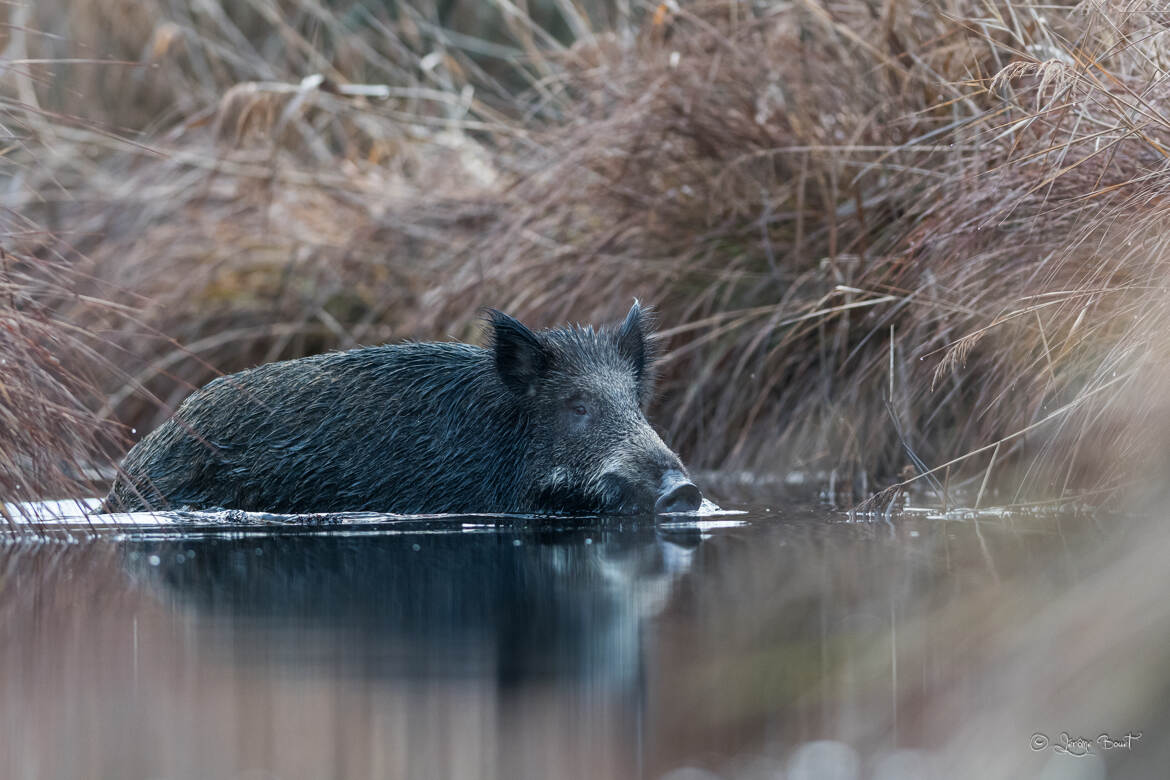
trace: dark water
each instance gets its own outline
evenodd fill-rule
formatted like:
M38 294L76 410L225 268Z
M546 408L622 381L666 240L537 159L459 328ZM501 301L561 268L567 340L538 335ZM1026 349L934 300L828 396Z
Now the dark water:
M1170 704L1170 582L1161 524L1050 516L851 523L828 511L772 506L666 524L600 523L555 527L494 517L291 528L213 527L194 534L147 526L0 545L0 778L667 778L671 780L964 777L1165 777L1170 755L1164 729Z

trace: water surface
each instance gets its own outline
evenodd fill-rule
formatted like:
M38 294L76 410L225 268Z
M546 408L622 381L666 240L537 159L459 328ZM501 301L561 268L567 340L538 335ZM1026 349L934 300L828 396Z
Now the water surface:
M143 516L41 526L43 540L0 544L0 776L7 778L639 778L1152 777L1170 762L1166 739L1170 624L1162 526L1056 515L915 517L861 523L817 507L747 506L744 513L674 518L664 523L617 521L553 522L495 517L403 519L368 515L312 518L312 525L240 515L186 516L179 526ZM1060 753L1061 732L1092 741L1092 756ZM1142 734L1126 748L1103 748L1098 735Z

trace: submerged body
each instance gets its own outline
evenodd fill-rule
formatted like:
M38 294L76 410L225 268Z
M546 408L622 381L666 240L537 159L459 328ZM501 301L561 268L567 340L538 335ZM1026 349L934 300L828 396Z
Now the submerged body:
M106 510L218 507L284 513L371 511L399 513L629 513L696 510L702 498L676 455L659 438L642 414L653 385L653 357L645 312L636 304L619 328L571 328L534 332L508 316L493 312L489 348L459 343L412 343L371 347L264 365L213 381L187 399L173 417L141 441L129 452L106 502Z

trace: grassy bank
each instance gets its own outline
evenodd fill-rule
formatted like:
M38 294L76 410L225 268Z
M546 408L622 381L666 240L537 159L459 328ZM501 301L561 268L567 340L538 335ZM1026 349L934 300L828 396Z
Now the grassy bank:
M7 158L6 210L38 228L9 230L10 251L60 268L69 285L20 287L48 316L33 345L74 329L97 337L92 353L65 362L86 379L67 398L97 415L93 425L63 432L31 422L28 434L46 454L117 448L80 434L117 421L134 438L159 423L190 390L216 375L267 360L399 338L477 338L479 308L490 304L539 324L614 319L635 296L658 306L666 349L656 421L696 467L838 473L848 501L915 474L950 490L1000 486L999 502L1074 494L1100 496L1162 469L1166 327L1169 18L1126 6L953 2L617 3L585 12L568 0L543 4L527 15L510 3L211 2L199 5L103 0L43 0L10 10L4 97L20 139Z

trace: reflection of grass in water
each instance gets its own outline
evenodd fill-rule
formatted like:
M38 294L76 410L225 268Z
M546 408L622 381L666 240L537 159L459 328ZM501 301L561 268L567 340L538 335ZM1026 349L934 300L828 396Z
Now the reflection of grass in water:
M145 431L215 372L331 348L398 338L476 338L478 307L491 304L541 323L612 318L636 295L659 305L669 347L659 420L694 465L775 471L837 468L854 500L904 467L911 450L940 483L1006 485L1008 499L1115 488L1158 461L1158 384L1165 332L1165 175L1170 123L1163 110L1165 33L1160 16L1099 8L951 3L944 12L871 11L864 4L690 6L634 16L625 35L603 34L616 17L583 18L561 3L551 16L496 15L475 42L443 32L440 21L474 35L481 11L446 19L426 3L392 12L291 1L278 19L261 3L212 3L193 17L154 3L55 0L21 7L11 36L33 59L112 56L128 64L31 64L12 78L22 106L10 106L27 139L8 162L25 166L12 202L37 228L12 238L25 254L58 257L81 275L65 289L35 288L54 318L103 335L126 376L104 379L101 412ZM117 320L68 294L75 290L132 307L134 320ZM73 452L74 445L49 435L45 448Z
M725 658L711 656L706 666L689 672L688 689L693 692L693 707L703 706L712 725L730 726L765 716L783 702L794 704L821 697L825 692L826 680L837 680L842 673L847 660L859 646L882 640L882 634L854 634L770 643L766 650L736 655L734 669L729 669ZM822 706L832 701L831 695L829 700L819 700ZM838 693L845 695L844 689L837 689Z
M684 755L703 759L725 755L741 740L759 750L747 733L784 755L803 739L840 739L867 757L894 747L923 748L938 767L928 777L1033 777L1051 754L1035 755L1026 742L1032 733L1069 731L1095 739L1100 732L1160 734L1167 721L1165 669L1170 613L1165 604L1165 567L1148 577L1166 533L1158 523L1128 521L1101 527L1088 518L1033 523L1028 529L986 528L984 547L970 523L896 522L898 538L887 540L883 529L853 524L804 539L796 528L776 533L787 545L716 540L706 556L726 564L692 580L677 613L666 610L666 637L654 664L660 678L686 682L670 687L659 706L669 746L686 745ZM1108 755L1115 777L1145 777L1164 752L1156 748L1140 756ZM704 628L691 634L685 626L691 604Z
M754 515L751 527L717 531L697 547L693 567L668 587L665 608L641 624L646 678L630 678L631 694L603 712L622 726L635 709L644 716L644 731L588 732L585 743L600 752L622 749L637 738L649 762L711 766L771 750L786 758L802 740L844 740L866 759L892 746L919 748L942 765L929 777L1035 777L1041 761L1027 746L1032 732L1145 733L1127 772L1111 764L1109 777L1154 777L1166 717L1165 673L1170 623L1166 602L1165 531L1157 523L1095 530L1092 522L1067 522L1061 535L1000 531L987 537L1002 579L991 578L967 524L899 523L898 530L921 529L921 537L888 539L883 528L864 524L833 527L795 514L787 525ZM200 764L190 746L215 744L232 766L293 767L343 754L357 766L385 755L385 739L397 734L393 712L409 718L453 693L472 716L451 720L451 730L425 728L398 750L412 752L414 776L433 759L420 745L438 744L440 758L459 750L473 768L496 750L529 751L561 767L605 696L599 688L532 686L514 698L499 698L467 678L455 685L382 687L341 674L346 664L362 657L344 632L320 633L321 647L341 654L342 666L322 666L307 631L296 634L299 647L258 652L238 625L199 620L126 574L129 547L106 540L96 544L0 545L0 612L7 704L17 731L7 758L19 762L60 755L89 758L109 776L149 775L143 761ZM631 594L655 589L654 572L634 565L614 593L628 607ZM550 580L566 574L565 593L584 596L574 577L597 583L592 565L542 570ZM265 550L262 564L272 576L297 578ZM60 741L59 723L76 724L77 739ZM198 570L186 575L195 587L214 581ZM313 665L294 670L278 666L291 656ZM579 640L596 649L597 632L582 631ZM939 538L949 539L950 558L937 548ZM344 578L355 574L345 563L333 569ZM292 721L279 715L285 705L299 713ZM139 550L166 549L155 538ZM897 651L897 699L891 661ZM208 655L215 646L228 649L229 656ZM297 564L313 569L314 559L300 557Z

